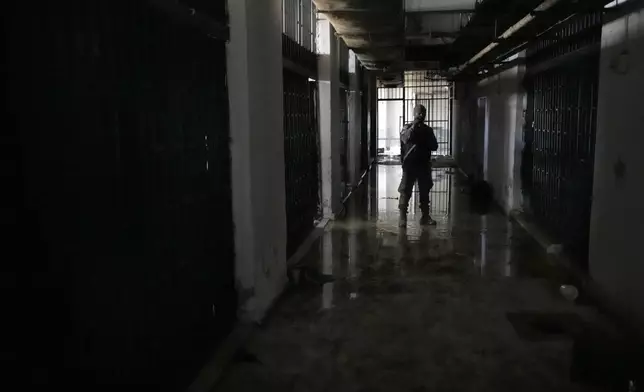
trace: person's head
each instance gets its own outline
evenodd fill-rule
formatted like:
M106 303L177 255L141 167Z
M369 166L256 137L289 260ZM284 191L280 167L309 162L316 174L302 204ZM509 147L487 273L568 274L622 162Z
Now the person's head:
M426 114L426 108L421 104L417 104L414 108L414 117L415 121L422 122L425 120Z

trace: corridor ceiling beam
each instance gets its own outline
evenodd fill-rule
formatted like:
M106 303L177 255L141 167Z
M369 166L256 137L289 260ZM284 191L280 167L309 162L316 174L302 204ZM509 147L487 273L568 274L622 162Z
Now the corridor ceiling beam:
M491 63L496 62L514 53L527 42L535 38L571 15L601 10L610 0L585 0L581 2L577 0L547 0L538 2L532 10L525 11L521 18L517 17L514 23L510 25L503 25L503 30L497 29L493 36L488 38L486 46L481 45L476 53L466 49L462 42L457 42L463 38L458 38L453 49L459 49L461 54L469 52L470 58L464 59L459 56L453 56L452 66L457 68L452 70L452 74L459 74L463 77L477 75L479 70ZM494 19L498 27L498 20ZM493 18L494 13L488 17Z
M460 72L468 66L474 63L494 48L499 45L499 42L510 37L529 23L537 17L535 16L542 12L546 11L562 1L564 0L546 0L525 16L506 30L492 42L473 57L459 67L458 72Z
M404 44L404 16L402 0L313 0L319 12L325 16L333 26L336 32L344 41L348 48L354 51L362 65L371 70L382 70L402 60Z
M450 9L448 10L432 10L406 11L406 13L411 14L466 14L472 14L475 12L474 9Z
M439 63L441 68L463 74L475 72L482 65L498 60L498 56L533 38L569 15L603 7L609 0L443 0L313 0L319 12L325 16L333 26L337 34L356 54L362 65L371 70L388 71Z

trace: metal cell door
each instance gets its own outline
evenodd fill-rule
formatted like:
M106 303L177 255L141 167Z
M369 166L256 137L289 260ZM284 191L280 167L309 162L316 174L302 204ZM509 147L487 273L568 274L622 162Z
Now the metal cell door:
M314 221L320 215L319 136L317 125L315 96L316 94L315 83L309 82L307 77L285 70L284 75L284 124L286 201L287 221L287 241L288 255L291 256L312 230Z
M315 221L321 214L319 136L317 118L317 85L315 81L317 73L317 61L315 45L317 12L312 0L282 0L283 14L282 55L284 59L283 77L285 180L287 231L287 257L292 256L314 228Z
M526 188L529 199L530 212L553 237L564 245L565 251L583 267L587 267L589 232L594 164L597 94L599 70L599 45L601 34L601 13L587 13L573 17L532 44L527 53L526 85L528 93L527 125L524 138L531 149L530 153L523 155L532 161L531 175L523 175L531 181Z
M453 83L433 71L406 71L404 74L404 124L409 123L413 121L413 109L417 104L421 104L425 106L427 110L426 123L433 129L438 141L439 148L436 154L448 156L452 154L451 147L453 87Z
M203 31L180 15L196 15L225 31L225 1L208 1L208 7L171 5L172 11L151 6L154 2L68 2L40 5L38 11L11 26L11 62L8 67L15 83L10 88L22 147L27 210L32 211L30 240L38 250L38 267L32 271L37 304L30 336L34 340L37 374L45 374L48 384L75 385L114 385L133 384L158 390L185 390L218 343L230 331L236 312L225 43L225 37ZM25 8L16 14L28 15L34 10Z

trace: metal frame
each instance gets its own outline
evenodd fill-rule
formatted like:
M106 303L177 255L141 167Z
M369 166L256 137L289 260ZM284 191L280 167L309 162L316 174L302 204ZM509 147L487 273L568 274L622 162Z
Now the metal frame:
M311 0L283 0L283 24L282 49L284 60L284 66L290 70L312 79L317 79L316 31L316 18L317 12Z
M404 76L403 99L404 100L403 113L403 120L405 124L409 123L413 117L413 109L416 104L420 103L425 105L427 109L426 123L434 129L437 138L439 142L439 150L437 153L441 155L450 155L452 150L452 120L453 94L454 84L435 71L405 71ZM447 134L442 134L443 126Z
M14 15L31 15L7 24L7 75L13 76L8 86L19 121L13 124L21 152L24 209L25 241L36 243L37 252L24 247L20 251L38 259L31 267L33 295L42 306L39 316L25 317L26 325L39 330L25 354L34 359L50 385L72 387L90 384L109 385L155 385L157 390L185 390L221 340L230 332L237 315L228 94L226 83L226 43L212 38L193 23L177 23L176 15L160 11L148 2L84 1L39 4L37 12L33 5L15 3ZM225 9L224 1L212 1L210 10ZM60 344L60 333L65 333L65 344ZM40 327L43 317L47 320L45 329Z
M298 45L311 52L315 53L316 49L315 45L316 39L316 27L317 11L315 6L311 0L282 0L283 24L283 33L291 39Z
M311 0L283 0L283 31L284 89L284 141L287 230L287 253L289 257L295 253L300 245L314 228L314 222L321 214L320 158L317 116L317 83L309 81L317 79L317 56L315 52L316 26L316 10Z
M434 181L434 185L430 191L430 211L433 216L437 217L446 216L450 213L453 188L452 184L453 176L446 173L450 170L447 168L432 168L431 175ZM420 210L419 199L419 192L417 184L415 184L414 189L410 203L410 209L415 213Z
M593 177L599 66L599 54L596 49L601 37L602 16L599 12L595 14L581 14L571 18L546 37L531 44L527 51L526 84L528 95L527 126L524 138L529 149L522 163L525 167L524 190L530 200L530 211L538 222L555 238L563 244L566 251L583 268L587 267L587 262Z
M293 254L313 228L313 223L320 214L320 200L319 135L317 124L317 111L315 97L317 93L316 84L309 82L307 77L297 74L285 69L284 74L284 138L285 172L287 226L287 249L289 257Z
M453 125L453 111L454 83L435 71L405 71L403 78L403 85L399 87L378 87L378 102L399 101L403 106L402 125L407 124L413 116L413 107L418 103L423 103L428 110L426 121L428 125L433 127L439 140L439 154L446 155L452 155ZM447 134L440 132L443 124Z

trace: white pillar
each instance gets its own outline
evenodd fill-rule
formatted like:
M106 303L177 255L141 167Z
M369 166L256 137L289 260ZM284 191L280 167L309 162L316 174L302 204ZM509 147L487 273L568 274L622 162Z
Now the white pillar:
M318 62L319 76L319 121L320 143L322 199L323 213L325 217L332 218L341 210L341 189L342 191L340 156L340 136L341 132L340 105L339 91L340 87L339 74L339 63L336 37L333 28L327 19L319 20L317 25L320 37Z
M282 0L229 0L230 40L227 48L232 164L233 208L235 228L236 280L239 297L241 319L256 321L260 319L286 284L286 226L284 168L282 46Z

